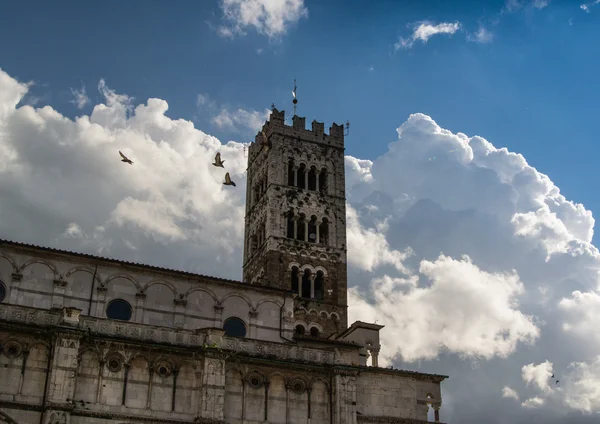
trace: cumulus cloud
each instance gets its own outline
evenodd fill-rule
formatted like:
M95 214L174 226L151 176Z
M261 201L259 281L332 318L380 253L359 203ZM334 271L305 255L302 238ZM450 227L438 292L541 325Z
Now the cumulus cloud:
M252 110L248 110L239 108L233 111L223 108L217 115L212 118L212 122L219 128L235 132L245 132L249 130L256 132L260 129L270 114L270 110L266 109L262 112Z
M549 384L550 379L553 374L553 365L550 361L546 361L537 365L532 363L524 366L521 368L522 377L526 384L530 384L534 385L543 392L548 392L552 390Z
M286 33L290 25L294 24L302 18L308 17L308 11L304 4L304 0L281 0L277 1L265 0L221 0L221 6L227 24L219 27L218 31L222 36L232 38L236 35L244 35L247 28L253 28L260 33L272 38L280 36Z
M514 390L511 388L507 386L504 386L502 390L502 396L505 398L509 398L514 399L518 401L519 399L518 393Z
M439 126L430 116L414 113L397 128L397 137L382 156L369 160L346 156L349 299L349 317L383 324L381 362L398 367L451 375L444 385L443 421L475 424L496 415L514 423L543 422L591 423L598 416L599 340L595 335L598 325L600 256L592 243L594 220L590 211L564 197L549 177L530 166L522 155L495 146L483 137L454 133ZM224 143L195 127L191 121L167 117L168 102L154 98L139 102L99 81L101 100L88 114L69 119L50 106L35 108L22 103L29 87L0 70L0 237L235 279L240 279L242 254L246 159L242 142ZM222 171L210 165L216 151L220 151L238 188L222 186ZM546 391L536 377L547 360L561 383ZM118 149L131 156L134 166L121 164ZM519 392L523 408L506 408ZM197 97L201 108L213 101L206 95ZM215 114L207 114L208 122L224 108L215 105ZM528 380L523 380L522 369L528 366Z
M414 43L419 40L426 43L432 36L442 34L453 35L460 29L461 25L459 22L451 22L435 24L427 21L425 21L414 25L413 34L409 37L402 37L394 46L396 50L403 48L405 49L413 47Z

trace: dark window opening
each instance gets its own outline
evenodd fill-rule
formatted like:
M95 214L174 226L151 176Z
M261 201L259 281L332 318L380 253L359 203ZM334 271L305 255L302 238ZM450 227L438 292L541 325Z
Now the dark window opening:
M308 190L313 190L313 191L317 189L317 172L316 167L312 166L308 174Z
M291 288L293 293L299 293L299 284L298 279L299 275L299 271L297 267L293 267L292 269L291 276Z
M308 223L308 241L311 242L315 243L317 240L317 218L316 216L312 216L310 221Z
M324 274L322 271L318 271L315 278L314 282L314 286L315 298L321 300L323 299L324 289Z
M326 168L323 168L319 176L319 190L322 194L323 193L327 192L328 184L327 185L328 179L328 173Z
M232 317L224 321L223 328L225 332L225 336L232 337L246 337L246 326L243 320L236 317Z
M327 218L324 218L322 222L319 226L319 242L323 244L329 244L329 235L328 231L329 227Z
M289 186L293 186L295 185L294 180L294 176L295 172L294 167L294 161L293 159L289 159L288 164L288 184Z
M111 319L126 321L130 321L132 314L132 308L130 304L124 300L120 299L110 301L106 309L106 316Z
M287 237L293 239L294 237L294 229L295 225L294 216L293 212L289 211L287 217Z
M6 288L2 281L0 281L0 303L4 301L6 297Z
M295 332L296 334L301 336L305 334L305 330L304 326L299 324L295 328Z
M318 337L320 332L319 332L318 328L314 327L313 327L310 329L310 333L311 337L317 338Z
M305 216L301 216L297 223L297 239L301 241L305 241L306 239L305 228L306 230L306 221L304 217Z
M255 253L255 252L258 247L258 239L257 235L253 235L251 238L251 242L250 249L251 254Z
M311 271L307 268L304 272L302 279L302 290L301 297L306 298L311 298Z
M305 174L306 176L306 168L304 164L301 164L297 171L297 184L298 188L305 189L306 187Z

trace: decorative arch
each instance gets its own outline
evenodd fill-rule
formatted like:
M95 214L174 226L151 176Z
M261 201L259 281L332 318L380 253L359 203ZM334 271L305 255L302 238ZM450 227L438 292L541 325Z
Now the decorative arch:
M47 342L43 340L34 340L32 343L28 344L28 349L30 350L37 346L40 346L48 350L48 353L50 353L51 347L51 345Z
M53 272L55 280L57 278L59 274L55 266L49 262L41 259L34 258L27 261L23 264L21 266L19 269L20 273L24 273L22 272L29 266L35 264L35 263L45 265Z
M0 252L0 258L4 258L7 262L9 262L13 269L13 272L17 272L18 271L18 267L16 262L10 255L6 254Z
M286 380L286 376L280 372L279 371L275 371L268 374L267 375L267 380L265 380L269 382L275 377L279 377L283 379L284 381Z
M277 300L266 299L268 300L263 300L259 302L256 306L257 311L258 309L261 305L262 305L266 303L272 303L279 307L283 307L283 303Z
M300 272L304 272L307 269L311 271L311 275L317 274L316 273L316 268L309 264L306 264L299 267Z
M290 262L290 264L288 266L288 271L291 271L294 266L298 268L299 269L301 269L301 265L297 262Z
M200 291L204 292L211 296L213 300L215 303L219 303L218 297L217 296L212 290L205 288L196 287L196 288L189 289L185 294L185 296L183 297L187 299L189 295L193 293L193 292Z
M315 309L311 309L308 311L308 315L313 315L318 316L319 314L317 310Z
M118 357L121 361L123 363L129 363L129 361L126 361L126 359L124 355L118 351L114 350L109 350L107 351L106 351L102 359L106 361L112 357Z
M133 353L125 362L126 364L131 365L134 360L139 359L146 361L148 368L152 363L153 365L153 361L147 356L143 354L139 353Z
M95 271L91 268L83 266L78 266L70 269L64 274L63 278L66 280L73 274L76 272L86 272L92 275L93 276ZM98 283L102 283L100 277L97 273L94 278Z
M177 298L177 289L174 284L168 281L160 279L155 279L145 284L141 290L142 292L146 292L149 288L155 285L161 284L169 288L173 293L174 298Z
M335 321L340 321L340 317L338 313L334 312L331 312L329 316L331 316L329 317Z
M127 274L119 273L110 276L106 278L105 283L107 287L112 281L118 278L120 278L128 280L134 284L138 292L140 291L141 287L140 283L133 277Z
M7 414L1 411L0 412L0 422L3 422L7 424L18 424L14 419Z
M177 367L174 361L164 356L159 356L150 362L149 361L149 366L155 368L162 363L164 363L168 364L171 368L171 369L175 369Z
M228 299L233 297L237 297L242 299L245 300L251 310L256 309L253 305L251 300L245 295L241 293L232 293L228 294L219 302L218 303L222 304Z
M314 270L315 274L319 271L323 272L324 277L328 277L328 274L326 269L322 266L318 265L319 266L314 267Z
M98 348L90 346L86 346L88 347L81 348L78 353L77 358L79 361L83 356L83 355L89 352L93 353L97 358L99 362L102 358L102 357L101 353Z
M309 322L308 327L309 330L314 327L318 329L319 331L319 333L323 333L323 329L321 325L315 322L311 322L313 321Z
M315 377L310 380L310 386L309 386L312 390L312 388L315 384L315 383L319 382L323 384L324 384L328 391L330 389L329 382L325 379L321 377Z

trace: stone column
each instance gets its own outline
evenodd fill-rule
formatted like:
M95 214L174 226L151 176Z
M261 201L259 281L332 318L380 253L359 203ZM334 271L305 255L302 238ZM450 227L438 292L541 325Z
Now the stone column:
M381 348L372 348L371 350L372 362L372 366L374 367L378 367L378 356L380 349Z
M185 311L187 303L187 300L183 298L181 294L179 299L174 299L175 306L174 321L174 326L177 328L183 328L184 326Z
M256 330L258 312L255 310L251 310L249 313L249 337L252 338L256 338L257 328Z
M222 328L223 323L222 319L222 315L224 307L219 304L214 306L215 316L214 324L215 328Z
M202 372L200 417L205 419L224 420L225 377L225 362L223 357L217 352L210 350L206 350L202 366Z
M437 404L432 404L432 406L434 410L434 422L439 423L440 421L439 414L439 410L441 406L441 404L439 403Z
M138 292L140 293L136 293L136 303L135 307L133 320L137 323L143 323L143 317L145 304L146 294L143 292Z
M59 309L63 307L64 299L65 288L68 282L61 277L52 281L54 286L52 297L52 308Z
M15 273L12 273L11 280L12 283L10 287L10 300L9 300L11 304L18 304L19 296L19 287L23 277L23 274L19 272Z
M44 406L43 423L61 423L68 424L70 420L71 400L74 399L75 385L78 363L78 356L81 334L76 328L79 323L79 315L81 310L74 308L63 308L61 326L54 338L48 378L46 402Z
M333 424L356 424L356 378L357 372L355 371L334 368L333 406L334 416Z
M95 316L99 318L105 318L105 314L104 310L106 299L107 288L105 285L101 285L97 287L96 306L96 311Z

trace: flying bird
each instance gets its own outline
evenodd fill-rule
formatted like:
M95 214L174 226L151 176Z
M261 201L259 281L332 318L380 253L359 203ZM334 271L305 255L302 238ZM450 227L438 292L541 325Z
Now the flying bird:
M121 160L121 161L129 164L133 164L133 162L128 158L127 158L120 150L119 153L122 159Z
M217 167L221 167L224 168L224 164L225 160L221 160L221 156L219 152L217 152L215 157L213 165Z
M555 375L554 372L550 378L555 378Z
M231 180L230 175L228 171L225 176L225 181L222 183L225 185L231 185L235 187L237 185Z
M559 382L559 380L556 380L556 384L560 383Z

